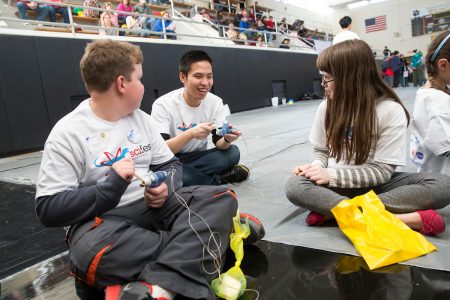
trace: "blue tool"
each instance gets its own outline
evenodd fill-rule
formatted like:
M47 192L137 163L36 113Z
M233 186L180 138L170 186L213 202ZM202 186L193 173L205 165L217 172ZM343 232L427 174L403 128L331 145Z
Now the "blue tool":
M223 123L222 127L219 127L217 130L217 134L220 136L225 136L225 134L231 134L233 133L233 129L229 126L229 122L225 120Z
M151 172L147 174L144 176L139 176L138 178L141 182L141 184L147 186L145 187L153 188L157 187L167 179L168 175L169 174L165 171L159 171L155 172Z

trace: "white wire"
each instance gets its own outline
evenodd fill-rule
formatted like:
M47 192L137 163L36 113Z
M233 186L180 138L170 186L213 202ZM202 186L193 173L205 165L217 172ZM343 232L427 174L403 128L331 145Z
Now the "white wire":
M217 273L220 279L222 261L222 257L220 252L221 244L221 238L220 233L212 231L209 225L204 218L195 212L190 209L189 206L182 196L178 194L175 190L173 176L174 178L175 169L172 167L169 172L171 179L171 187L176 198L180 203L188 212L188 221L189 225L203 246L202 261L202 267L206 274L212 275ZM205 224L209 231L209 235L207 244L205 244L199 234L191 223L191 219L192 215L197 217ZM206 270L204 263L205 257L205 251L210 255L213 260L214 264L215 270L211 271ZM217 242L216 236L218 236L218 240ZM211 248L211 243L214 245Z

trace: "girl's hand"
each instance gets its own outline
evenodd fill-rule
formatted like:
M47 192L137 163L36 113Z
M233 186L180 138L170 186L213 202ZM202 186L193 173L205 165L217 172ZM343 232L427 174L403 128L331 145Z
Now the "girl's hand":
M303 176L318 185L326 185L330 182L330 178L327 169L319 166L311 165L307 168L303 169L299 176Z
M328 172L326 168L323 168L319 166L307 164L307 165L300 166L296 166L294 170L294 174L297 176L303 176L318 185L326 185L328 184L330 180Z

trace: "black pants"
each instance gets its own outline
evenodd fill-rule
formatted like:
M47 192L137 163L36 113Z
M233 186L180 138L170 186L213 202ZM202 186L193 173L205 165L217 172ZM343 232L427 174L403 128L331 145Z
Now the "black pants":
M185 208L173 194L166 202L162 208L154 209L147 206L144 200L125 207L117 208L106 213L95 220L75 227L69 231L68 241L70 245L69 257L72 272L81 280L101 288L105 286L140 280L155 284L187 297L197 299L215 299L209 284L218 274L208 275L203 268L210 272L214 270L214 262L211 256L206 253L203 245L209 245L212 250L214 246L210 241L210 231L203 221ZM221 258L226 252L232 227L232 218L236 213L238 204L232 191L223 186L192 186L178 191L191 210L201 216L207 223L217 239L221 247L214 252ZM202 243L189 225L189 221L200 236Z

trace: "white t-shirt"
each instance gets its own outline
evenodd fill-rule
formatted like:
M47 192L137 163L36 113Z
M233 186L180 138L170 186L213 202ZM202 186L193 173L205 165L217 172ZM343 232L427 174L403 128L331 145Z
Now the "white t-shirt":
M187 130L194 127L199 123L212 123L220 125L226 120L227 111L224 107L222 99L211 93L207 94L198 107L192 107L186 104L183 96L184 88L180 88L158 98L153 105L151 114L158 126L159 132L169 134L171 138L178 136ZM197 151L203 151L207 149L207 139L200 140L198 139L191 139L182 149L179 153L187 153Z
M371 163L376 162L398 166L405 165L406 137L407 118L403 108L401 105L389 99L378 100L376 108L377 131L377 135L372 138L372 144L367 161L361 165L354 165L354 157L350 161L350 165L346 164L346 159L345 154L338 164L335 159L330 157L328 162L328 166L338 168L342 167L349 168L360 168L368 166ZM326 139L325 122L325 118L327 99L319 105L309 138L314 147L323 150L328 150Z
M440 155L450 151L450 96L442 91L432 88L417 89L415 101L412 125L411 127L410 158L418 167L418 172L435 172L450 175L450 158Z
M342 30L344 31L340 31L334 38L332 43L333 45L344 41L347 40L349 40L360 39L358 35L354 32L346 30Z
M43 196L53 195L59 192L76 189L81 186L94 185L98 182L105 180L112 164L124 158L128 152L135 162L136 173L143 175L147 173L150 165L155 165L163 163L169 160L174 156L162 138L154 122L150 116L141 110L137 110L130 115L116 122L109 122L99 118L95 115L90 106L90 99L84 101L73 111L57 122L46 141L37 184L36 198ZM139 186L139 182L135 177L123 195L118 206L123 206L143 198L144 190Z

